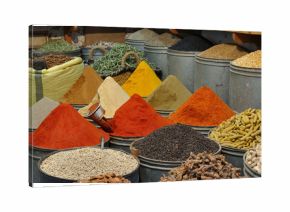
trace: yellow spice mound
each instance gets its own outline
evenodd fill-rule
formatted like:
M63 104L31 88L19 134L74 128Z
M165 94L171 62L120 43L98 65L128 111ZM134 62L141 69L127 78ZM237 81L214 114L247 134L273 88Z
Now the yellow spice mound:
M134 94L137 94L143 97L147 97L148 96L157 88L158 88L161 83L160 79L157 77L155 73L149 65L144 61L141 61L135 70L131 75L127 81L122 85L123 89L131 96Z

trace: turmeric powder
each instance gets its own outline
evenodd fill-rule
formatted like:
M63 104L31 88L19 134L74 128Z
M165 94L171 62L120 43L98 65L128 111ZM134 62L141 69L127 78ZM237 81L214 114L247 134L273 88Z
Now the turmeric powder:
M160 86L161 82L161 80L157 77L155 73L152 69L145 61L141 61L135 70L131 75L127 81L122 85L123 88L131 97L133 94L137 94L143 97L146 97L150 95L156 88Z

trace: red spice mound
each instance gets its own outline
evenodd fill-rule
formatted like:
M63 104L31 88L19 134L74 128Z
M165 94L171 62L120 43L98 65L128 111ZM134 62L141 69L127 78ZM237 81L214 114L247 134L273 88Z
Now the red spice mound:
M77 112L70 104L62 103L50 113L37 129L37 130L32 133L32 136L29 142L32 146L40 148L49 149L63 149L77 147L88 146L92 146L100 144L101 137L104 137L105 141L109 140L109 135L101 129L97 129L94 125L90 123Z
M155 130L161 127L172 124L174 123L172 121L159 115L141 96L135 94L117 110L113 118L110 122L113 128L113 133L110 134L116 136L129 137L141 137L146 136Z
M168 118L176 122L188 125L197 126L215 126L219 125L223 121L228 119L235 114L233 110L226 104L223 101L218 95L207 86L203 86L196 91L189 99L172 114Z

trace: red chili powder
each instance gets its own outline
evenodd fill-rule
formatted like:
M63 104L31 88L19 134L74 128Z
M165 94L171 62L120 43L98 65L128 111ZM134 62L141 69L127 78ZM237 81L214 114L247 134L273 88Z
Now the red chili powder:
M110 134L115 136L130 137L141 137L146 136L155 130L161 127L172 124L174 123L172 121L159 115L142 97L135 93L132 97L117 110L113 118L110 122L113 128L113 133Z
M178 123L195 126L215 126L219 125L223 121L228 119L235 114L233 110L225 103L223 101L219 96L207 86L204 86L195 91L190 98L173 113L168 118Z
M109 135L101 129L97 129L94 125L90 123L84 118L70 105L66 103L62 103L50 113L37 129L37 130L33 132L31 138L29 142L32 146L40 148L49 149L63 149L77 147L88 146L92 146L100 144L101 137L104 137L105 141L109 140Z

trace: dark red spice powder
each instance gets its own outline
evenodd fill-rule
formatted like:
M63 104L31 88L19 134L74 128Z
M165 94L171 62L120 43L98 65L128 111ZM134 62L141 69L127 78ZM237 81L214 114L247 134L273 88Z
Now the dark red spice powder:
M110 134L114 136L129 137L141 137L146 136L155 130L159 128L164 126L173 124L173 121L170 120L159 115L141 96L135 94L117 110L113 118L110 122L113 128L113 133Z
M90 123L84 118L69 104L65 103L61 104L50 113L37 129L37 130L32 133L29 142L32 146L45 149L64 149L77 147L88 146L92 146L100 144L101 137L104 137L105 141L109 141L109 134L100 129L96 128L93 124Z

